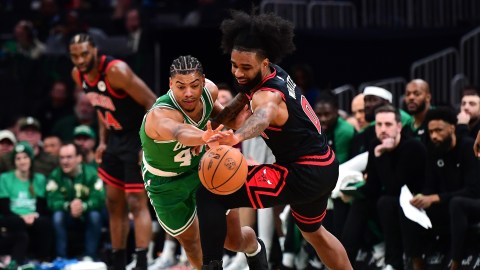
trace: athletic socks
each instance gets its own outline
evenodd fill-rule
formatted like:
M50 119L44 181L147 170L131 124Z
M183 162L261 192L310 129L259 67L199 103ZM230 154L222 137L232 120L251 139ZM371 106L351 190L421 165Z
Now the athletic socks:
M260 243L257 242L258 246L256 251L252 253L248 254L250 253L246 253L244 254L248 257L252 257L258 254L262 249L262 245L261 247Z
M146 269L148 265L147 260L147 251L149 251L145 248L138 248L135 250L136 256L136 267L139 268L144 268Z
M125 269L126 265L126 250L124 249L117 249L112 251L113 266L115 270L120 269Z

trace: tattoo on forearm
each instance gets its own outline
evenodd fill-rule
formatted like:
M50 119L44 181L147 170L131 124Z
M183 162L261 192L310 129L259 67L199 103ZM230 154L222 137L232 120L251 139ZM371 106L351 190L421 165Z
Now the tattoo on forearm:
M235 118L240 111L244 108L245 104L247 104L248 100L248 98L243 94L238 94L227 107L226 107L217 115L213 121L218 123L222 123L224 124L230 121Z
M265 109L257 109L253 115L247 119L242 127L238 129L236 133L238 134L242 134L242 136L244 140L256 137L260 135L269 125L269 123L267 120L267 113Z

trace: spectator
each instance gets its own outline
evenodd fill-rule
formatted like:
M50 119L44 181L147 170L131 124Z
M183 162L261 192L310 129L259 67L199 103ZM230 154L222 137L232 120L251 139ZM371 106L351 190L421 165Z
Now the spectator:
M13 150L14 146L16 143L17 142L14 134L9 130L1 130L0 133L0 156L2 156L5 154L9 153Z
M0 211L7 230L12 232L21 237L18 241L22 241L23 246L17 246L20 250L16 250L14 260L16 264L20 265L25 263L27 247L31 245L34 252L35 259L42 261L49 261L53 238L51 234L52 230L51 226L50 219L47 215L47 210L45 198L45 190L46 184L45 177L41 174L33 172L32 167L34 160L34 152L32 147L26 142L19 142L14 149L11 158L15 165L13 170L0 174ZM15 266L9 269L17 269Z
M27 141L32 147L34 152L34 156L33 171L43 174L44 176L49 174L58 164L58 160L54 157L44 151L41 145L42 143L42 138L40 122L36 119L32 117L21 117L17 122L16 126L17 132L17 137L16 135L18 141ZM11 159L10 155L5 155L0 158L0 172L8 171L13 169L14 167L13 159Z
M75 127L82 125L86 125L93 129L97 134L98 126L97 118L96 116L94 107L92 106L85 93L82 92L77 95L77 97L74 109L74 114L65 116L57 121L54 125L52 129L52 133L60 137L63 142L72 142Z
M62 144L62 142L58 136L52 135L47 135L43 140L43 147L44 151L52 156L57 157L58 157L60 148Z
M47 201L49 209L53 212L53 220L56 236L56 256L62 258L67 258L68 229L76 227L74 226L84 225L85 235L85 244L84 259L96 259L97 252L101 234L102 220L101 212L104 207L105 195L103 185L103 181L98 177L96 168L90 166L83 163L80 148L72 143L61 146L59 155L60 165L51 173L46 187L47 193Z
M372 86L367 86L364 90L364 100L365 120L370 123L374 121L375 117L375 110L383 105L391 104L393 99L392 93L386 89L380 87ZM374 124L372 124L364 129L363 132L358 133L353 140L352 145L351 155L355 156L364 152L368 150L372 141L376 138ZM412 118L409 114L401 110L400 110L402 121L402 126L410 125Z
M358 126L356 126L356 131L359 132L364 130L370 124L365 119L364 98L364 94L358 94L352 99L351 108L352 114L353 116L356 120Z
M226 106L233 98L233 94L231 88L228 84L223 83L219 83L217 84L218 90L218 94L217 99L221 105Z
M83 155L83 162L87 164L92 166L97 167L97 164L95 160L95 156L96 136L95 132L90 126L86 125L81 125L76 127L75 128L73 134L74 139L73 140L74 144L79 146Z
M41 130L43 134L51 134L52 128L55 123L56 122L63 117L73 114L73 97L72 92L68 85L64 81L58 80L53 82L48 95L41 102L37 109L35 109L34 113L38 118L39 122L42 123L42 130Z
M322 133L326 134L328 143L334 151L339 162L342 163L349 159L351 142L355 133L355 128L339 116L338 100L337 102L336 97L328 93L322 93L318 98L316 104L315 102L314 110L320 121L322 129Z
M412 139L406 138L401 135L402 126L400 112L391 105L384 105L375 110L375 128L376 140L370 145L366 172L367 178L364 186L357 189L358 196L354 198L345 223L342 240L350 258L354 260L361 245L366 242L362 239L367 230L369 221L378 222L381 226L385 243L385 264L396 269L403 269L402 255L404 250L408 255L413 247L412 243L403 242L406 246L402 244L402 240L408 233L402 231L401 222L407 222L399 203L400 188L405 185L414 192L420 192L425 178L425 172L426 148L419 142ZM343 198L349 202L352 198L344 193Z
M405 129L412 134L408 134L417 138L426 145L429 138L426 124L424 120L427 113L431 108L431 95L428 83L421 79L415 79L406 84L405 95L405 102L408 113L413 116L413 120L409 128L411 129Z
M12 42L6 45L6 50L11 53L21 55L27 58L35 60L40 58L45 52L45 45L37 39L36 35L36 31L31 21L24 20L20 20L15 26L14 31L14 35L15 41Z
M461 101L460 112L457 116L457 135L461 137L464 136L468 136L474 139L480 129L480 94L477 92L472 92L472 94L467 94L463 96Z
M292 67L292 78L295 83L301 90L303 94L307 99L310 104L315 104L317 98L320 93L320 89L316 86L314 80L315 76L313 70L311 66L307 64L297 64Z
M451 210L464 198L480 198L480 166L479 162L472 153L471 148L474 141L468 137L457 137L455 133L455 125L457 121L455 114L450 108L438 108L428 112L426 118L431 143L428 152L428 171L427 180L423 192L416 195L411 201L412 205L421 209L425 209L432 222L432 230L426 230L422 227L416 226L417 232L411 234L412 239L418 243L425 243L420 248L427 249L426 243L432 243L432 240L438 237L439 242L434 244L437 248L447 247L450 240L457 248L459 239L450 239L450 222L457 222L451 219ZM424 262L419 251L414 258L414 269L425 269Z

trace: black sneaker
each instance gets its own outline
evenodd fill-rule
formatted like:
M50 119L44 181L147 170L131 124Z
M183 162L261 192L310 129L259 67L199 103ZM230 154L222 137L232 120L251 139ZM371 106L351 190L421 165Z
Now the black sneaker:
M258 242L261 246L261 251L256 255L251 257L247 256L246 255L248 265L250 270L269 270L268 262L267 258L265 245L261 239L257 238Z
M223 266L223 261L221 260L219 261L215 260L213 261L209 261L211 262L207 265L203 265L202 268L202 270L221 270L223 269L222 264Z

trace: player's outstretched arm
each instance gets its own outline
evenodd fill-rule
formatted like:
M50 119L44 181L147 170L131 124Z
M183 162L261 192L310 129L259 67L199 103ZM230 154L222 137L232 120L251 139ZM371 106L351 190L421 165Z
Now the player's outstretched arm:
M183 123L183 117L181 113L175 110L160 108L156 108L147 114L145 126L145 131L148 136L154 140L163 141L175 140L187 146L196 146L205 144L208 137L205 133L210 132L216 132L224 126L219 126L216 130L204 131L192 125Z

